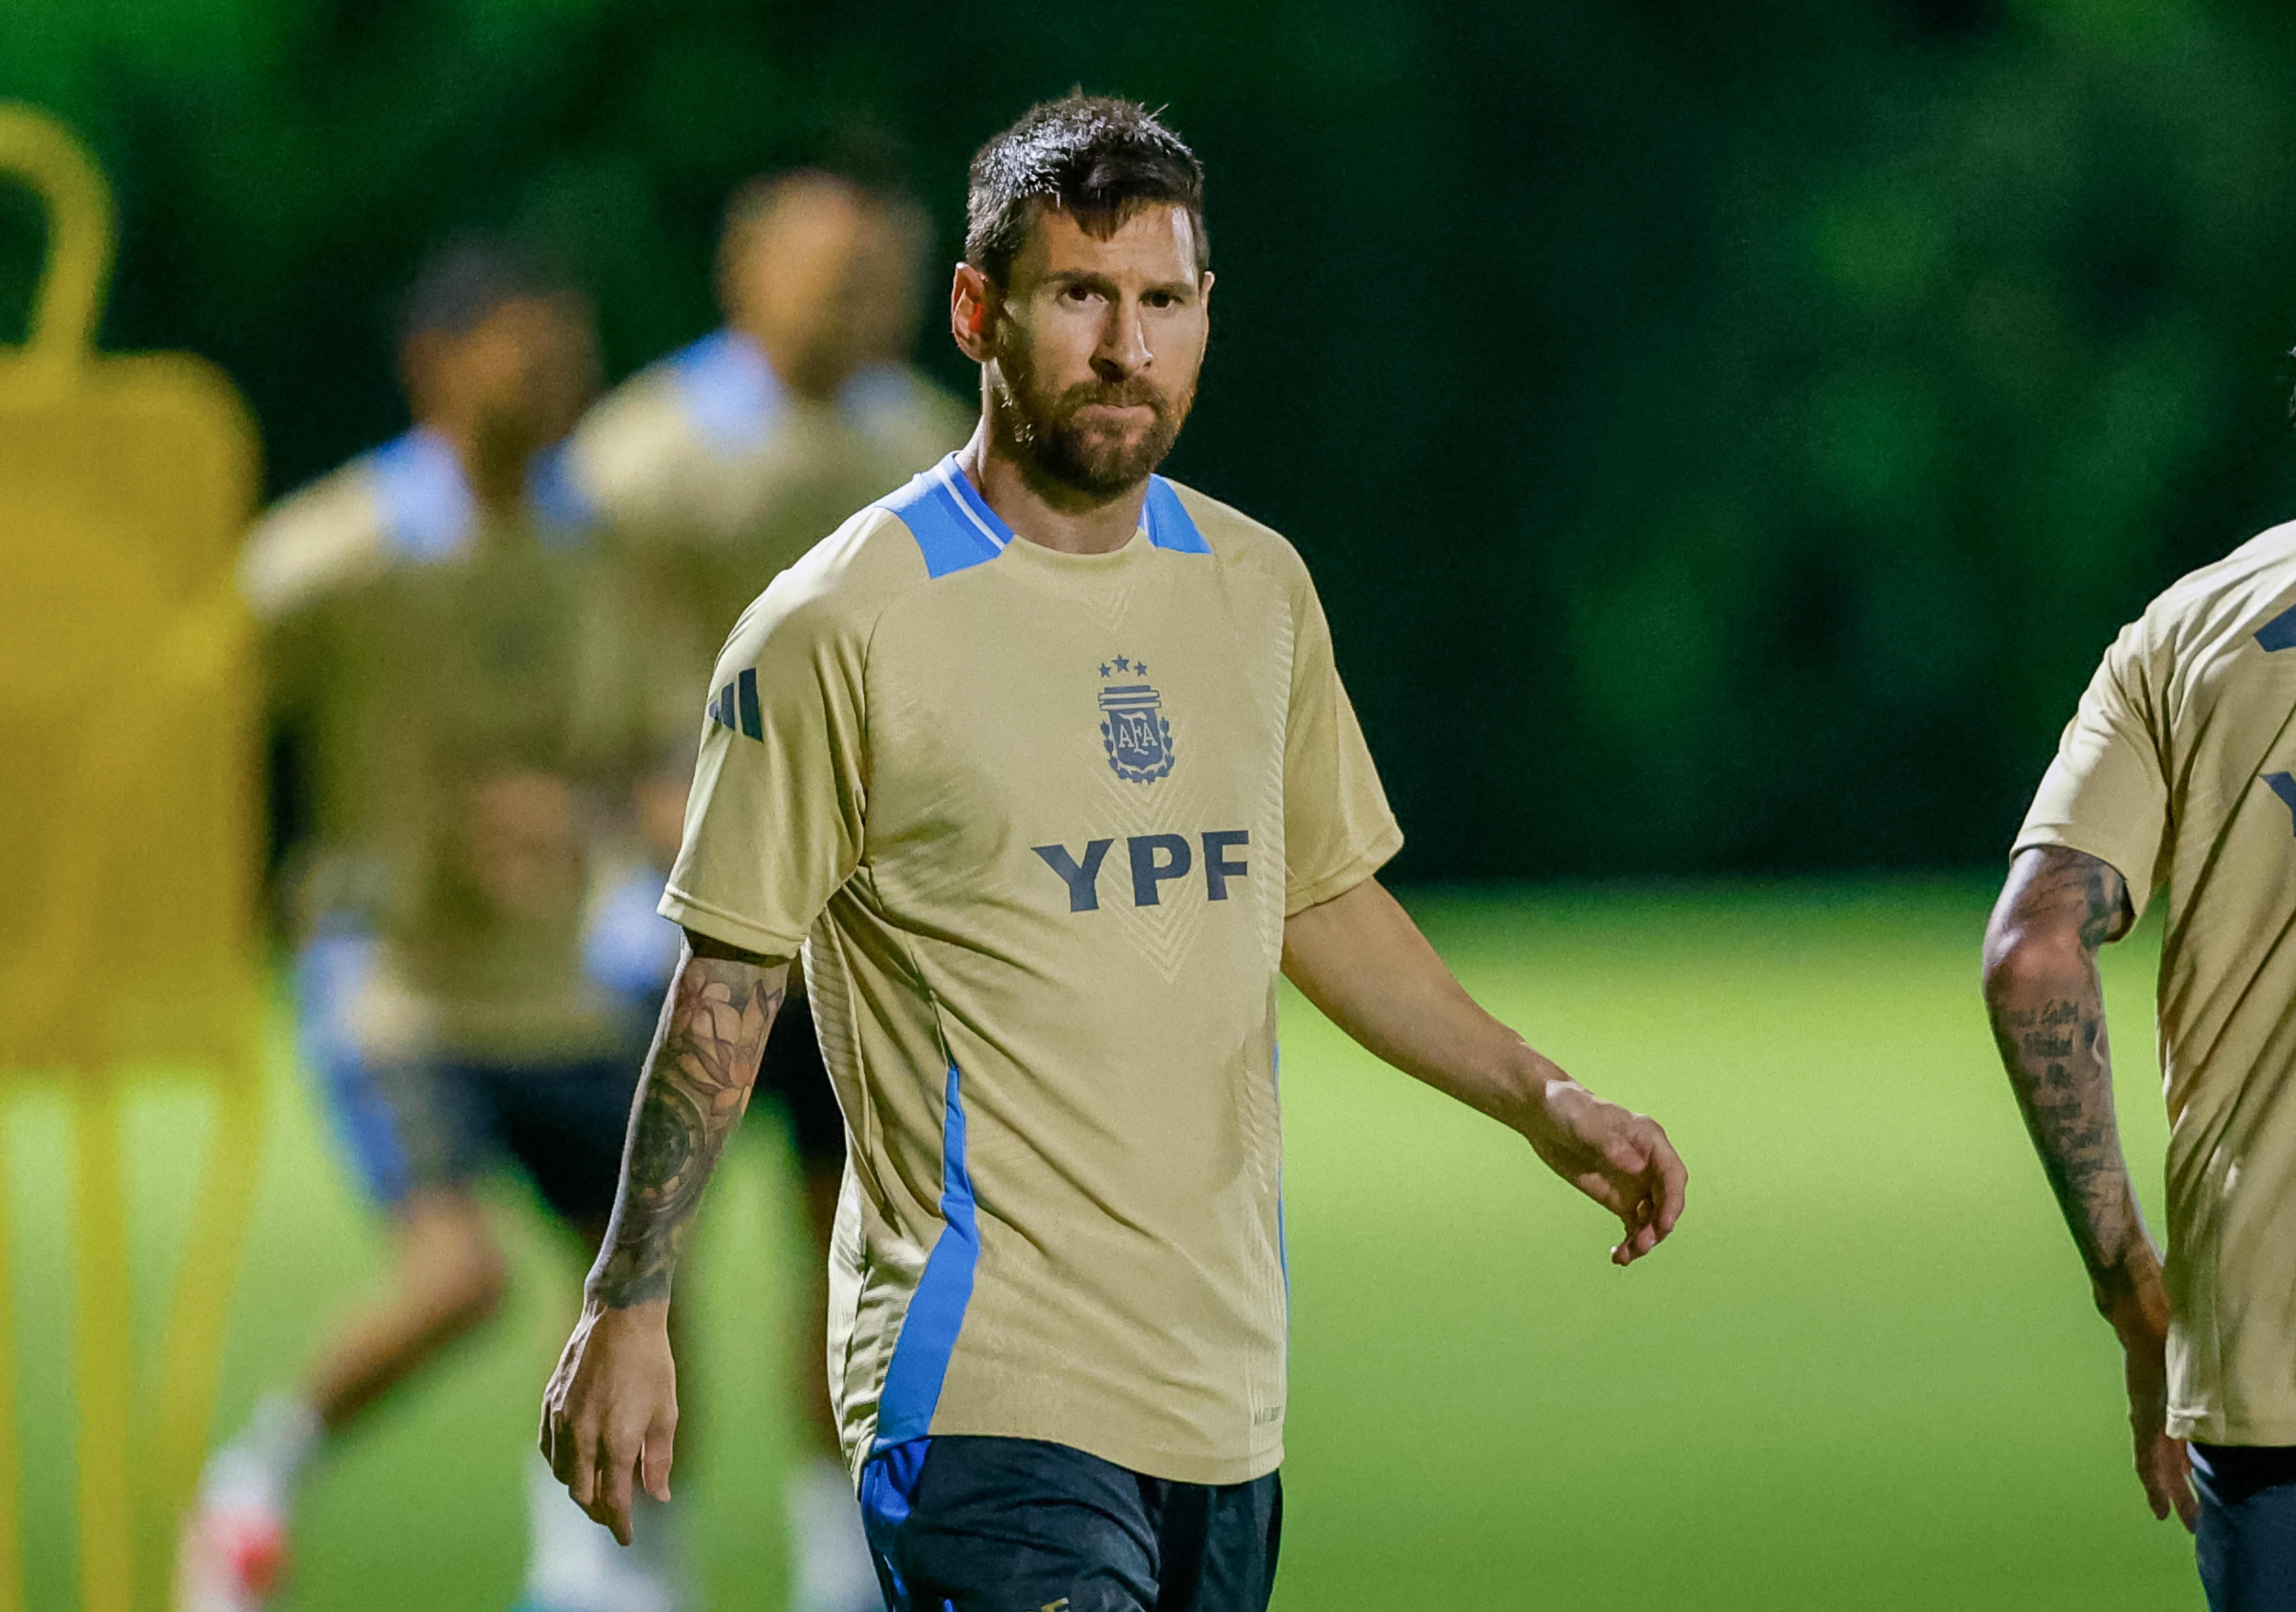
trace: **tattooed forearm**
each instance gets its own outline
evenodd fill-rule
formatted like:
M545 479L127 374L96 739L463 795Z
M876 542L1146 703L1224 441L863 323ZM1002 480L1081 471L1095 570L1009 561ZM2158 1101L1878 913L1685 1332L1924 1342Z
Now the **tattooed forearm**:
M613 1308L668 1297L675 1267L701 1197L725 1143L746 1106L770 1026L785 994L788 964L704 945L705 955L689 949L668 997L633 1110L613 1217L586 1287L591 1297Z
M2061 847L2025 851L2014 864L1987 936L1985 995L1995 1037L2034 1146L2090 1276L2099 1306L2111 1315L2157 1273L2157 1260L2131 1188L2114 1118L2110 1050L2095 953L2120 928L2126 913L2126 887L2119 873L2102 861Z

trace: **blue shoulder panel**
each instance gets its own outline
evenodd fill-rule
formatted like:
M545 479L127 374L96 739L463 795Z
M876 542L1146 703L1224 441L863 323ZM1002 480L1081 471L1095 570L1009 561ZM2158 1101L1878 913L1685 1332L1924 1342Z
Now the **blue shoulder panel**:
M902 520L919 545L931 577L938 578L995 559L1013 538L1009 528L980 498L950 455L876 503Z
M974 1200L966 1158L965 1125L959 1070L953 1063L947 1071L943 1153L943 1188L939 1208L945 1225L934 1243L903 1321L881 1393L874 1452L929 1436L947 1371L970 1300L980 1249Z
M477 525L477 508L451 446L439 434L418 426L374 451L367 458L375 489L381 524L401 558L422 562L451 557L465 548Z
M454 449L441 436L418 426L367 455L383 528L401 559L419 563L452 559L466 551L480 523L480 511ZM586 543L597 521L596 511L573 479L563 443L539 451L529 463L525 487L528 509L545 547L575 547Z
M1185 510L1172 484L1161 476L1151 475L1143 518L1151 543L1158 548L1187 553L1210 554L1213 552Z
M574 476L566 444L562 441L537 454L529 463L526 482L528 505L545 547L554 548L579 547L600 522L599 511Z
M2253 634L2257 641L2267 651L2278 651L2296 648L2296 608L2292 608L2268 621Z
M676 377L688 413L702 437L720 453L734 453L754 446L764 438L783 406L783 389L769 362L750 340L731 330L722 329L691 344L666 360Z

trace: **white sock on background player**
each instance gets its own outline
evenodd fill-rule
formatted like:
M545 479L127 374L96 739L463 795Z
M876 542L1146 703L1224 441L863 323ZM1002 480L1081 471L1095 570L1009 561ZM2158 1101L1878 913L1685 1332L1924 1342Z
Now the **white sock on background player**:
M244 1430L209 1457L181 1537L174 1601L180 1612L258 1612L282 1584L286 1569L288 1528L297 1481L324 1436L319 1419L307 1400L274 1393L258 1401Z
M528 1461L529 1566L520 1612L679 1612L692 1602L686 1592L676 1504L666 1507L640 1493L633 1516L634 1542L627 1550L618 1544L611 1533L581 1510L537 1452Z
M863 1530L860 1511L851 1479L840 1461L818 1455L798 1464L787 1477L784 1495L788 1523L791 1572L790 1612L881 1612L882 1601Z

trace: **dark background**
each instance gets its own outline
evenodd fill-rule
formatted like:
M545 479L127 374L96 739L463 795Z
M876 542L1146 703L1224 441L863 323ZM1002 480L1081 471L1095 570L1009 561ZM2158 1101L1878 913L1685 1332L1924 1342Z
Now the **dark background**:
M2152 592L2296 508L2285 350L2296 331L2295 12L2259 0L1775 0L1736 5L1586 0L1490 7L1347 0L1136 7L760 4L687 0L12 0L0 40L0 89L63 114L111 169L123 221L107 346L195 348L222 364L254 403L277 492L399 429L388 334L391 301L424 250L459 227L521 222L556 233L592 278L616 376L710 326L708 253L726 191L751 172L891 138L954 256L969 151L1029 103L1078 84L1160 103L1209 163L1218 323L1203 402L1169 470L1285 531L1316 568L1349 682L1411 840L1398 875L1449 880L1965 865L1998 855L2095 656ZM0 334L15 339L39 247L37 213L0 198ZM953 386L969 380L930 316L921 356Z

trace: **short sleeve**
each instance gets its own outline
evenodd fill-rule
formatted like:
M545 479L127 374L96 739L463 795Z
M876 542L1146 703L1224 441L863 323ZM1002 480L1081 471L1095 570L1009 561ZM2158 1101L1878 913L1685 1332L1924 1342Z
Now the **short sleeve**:
M1285 908L1286 917L1345 893L1371 876L1399 850L1403 839L1336 667L1329 626L1304 569L1299 572L1292 604L1295 634L1290 706L1284 751Z
M2105 656L2069 723L2016 839L2014 850L2060 845L2103 860L2124 877L2133 911L2141 914L2157 880L2169 816L2169 788L2148 679L2144 626L2141 620L2125 628Z
M862 762L864 643L844 621L785 577L758 601L737 625L716 667L679 855L658 910L681 926L740 948L773 957L793 957L815 921L858 864L865 801Z

